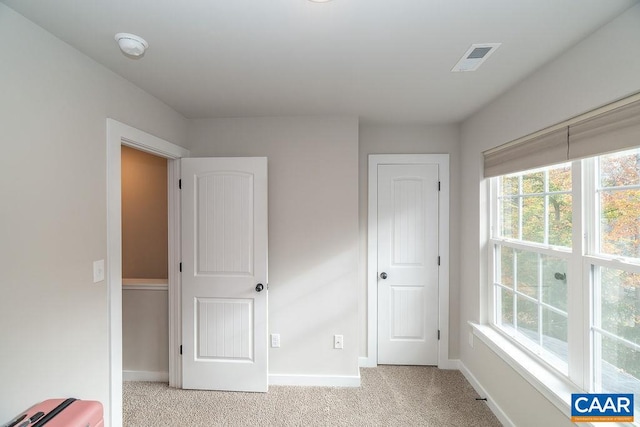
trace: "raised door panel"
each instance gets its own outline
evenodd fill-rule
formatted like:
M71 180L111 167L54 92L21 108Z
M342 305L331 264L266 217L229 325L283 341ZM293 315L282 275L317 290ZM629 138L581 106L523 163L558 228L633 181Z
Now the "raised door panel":
M197 218L195 223L197 275L228 275L249 276L253 275L253 235L254 231L253 212L253 175L236 172L219 172L196 175L195 181L198 205L196 209Z
M203 360L218 360L223 359L241 361L253 361L253 300L245 299L196 298L196 316L197 350L196 359Z
M425 224L424 180L416 178L398 178L393 180L392 191L393 202L392 207L393 212L392 221L393 237L391 251L392 266L420 266L424 264Z
M421 286L397 286L390 286L391 296L389 306L390 313L389 334L390 340L424 340L424 328L425 330L424 313L425 304L424 297L424 288Z

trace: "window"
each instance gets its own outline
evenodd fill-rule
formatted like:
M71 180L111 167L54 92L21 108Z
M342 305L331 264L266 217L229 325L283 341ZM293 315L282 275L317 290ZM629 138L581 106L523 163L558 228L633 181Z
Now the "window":
M535 170L495 178L497 210L494 245L495 272L494 289L495 325L514 339L566 375L568 362L567 264L571 256L572 236L572 175L571 164L565 164L555 167Z
M636 401L640 403L640 148L618 153L492 178L491 215L492 272L490 309L493 326L561 375L566 377L582 389L594 392L636 392Z
M640 148L599 157L594 160L594 174L595 186L591 203L596 214L590 230L594 238L588 249L588 262L593 295L591 326L594 371L592 387L594 391L611 392L636 391L636 401L640 400Z

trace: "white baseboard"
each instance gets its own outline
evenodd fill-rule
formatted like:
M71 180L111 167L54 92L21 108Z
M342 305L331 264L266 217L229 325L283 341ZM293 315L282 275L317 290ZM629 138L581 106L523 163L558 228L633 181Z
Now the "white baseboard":
M376 367L377 365L376 361L373 360L373 358L367 357L359 357L359 367L364 368L369 368Z
M492 398L478 381L475 377L461 361L459 361L459 369L467 380L473 387L480 396L487 399L487 404L489 408L498 419L504 426L511 427L515 427L515 425L509 418L506 414L495 402Z
M138 371L133 371L123 370L123 381L134 381L157 382L169 382L169 372Z
M460 359L448 359L438 365L438 369L453 370L459 370L460 363ZM359 359L359 368L368 368L377 367L377 363L372 358L364 356L360 356Z
M332 387L360 387L361 383L360 376L335 376L313 375L287 375L269 374L269 385L298 386L309 386Z
M459 359L448 359L438 365L439 370L440 369L449 370L459 370L460 368L460 363L461 363Z

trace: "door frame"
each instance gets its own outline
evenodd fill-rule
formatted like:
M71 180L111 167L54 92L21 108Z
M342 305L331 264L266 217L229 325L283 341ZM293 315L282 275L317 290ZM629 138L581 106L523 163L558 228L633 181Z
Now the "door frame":
M189 150L107 117L106 128L107 162L106 166L107 196L107 260L106 273L108 304L109 366L109 414L105 414L111 427L121 427L123 412L122 392L123 384L122 373L123 369L122 354L122 247L121 190L121 146L125 145L154 155L168 159L168 291L169 325L169 369L170 386L181 387L181 366L179 354L180 332L180 278L178 266L180 259L180 198L176 183L180 175L178 159L189 156Z
M384 154L378 155L370 154L368 164L368 242L367 251L368 255L367 274L367 344L367 356L362 366L377 366L378 360L378 279L377 264L378 242L377 230L378 214L378 166L385 164L405 165L416 164L437 164L440 183L438 221L438 240L440 263L438 274L438 318L440 334L438 353L438 367L442 369L455 369L454 363L449 360L449 251L449 227L450 219L449 215L450 193L449 154Z

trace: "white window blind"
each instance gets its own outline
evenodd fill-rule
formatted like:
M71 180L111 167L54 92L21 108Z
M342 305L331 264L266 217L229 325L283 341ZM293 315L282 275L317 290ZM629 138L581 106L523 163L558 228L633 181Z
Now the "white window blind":
M638 146L640 145L640 101L636 101L569 126L569 159L579 159L614 151L618 151Z
M513 144L506 144L502 146L484 153L484 177L492 177L559 163L567 161L568 143L568 126L563 128L547 133Z
M529 138L522 138L484 152L484 177L487 178L560 163L640 146L640 95L635 95L624 100L614 103L551 127L549 132L540 131Z

